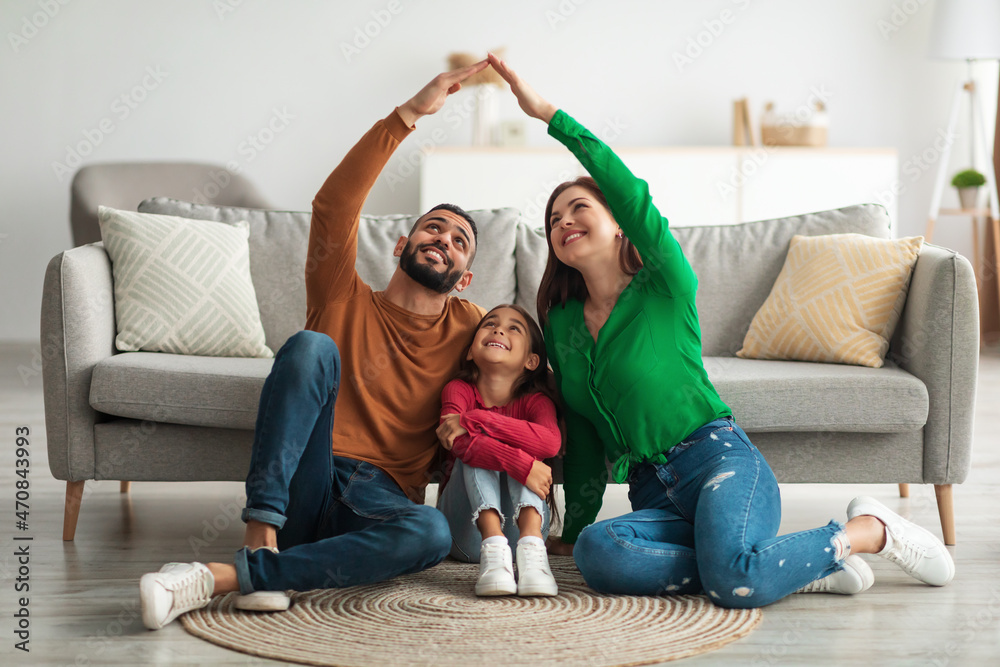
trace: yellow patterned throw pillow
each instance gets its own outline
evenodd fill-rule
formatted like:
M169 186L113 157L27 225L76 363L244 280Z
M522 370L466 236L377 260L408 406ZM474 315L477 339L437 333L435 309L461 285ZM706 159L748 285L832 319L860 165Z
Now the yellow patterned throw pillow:
M881 367L905 301L911 275L923 242L922 236L899 239L881 239L858 234L837 234L821 236L793 236L786 260L769 296L754 317L742 347L735 355L742 358L812 361Z

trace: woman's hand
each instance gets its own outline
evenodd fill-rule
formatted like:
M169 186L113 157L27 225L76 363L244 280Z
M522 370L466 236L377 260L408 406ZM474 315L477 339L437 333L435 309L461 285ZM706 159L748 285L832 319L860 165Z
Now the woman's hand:
M525 486L531 491L535 493L543 500L547 499L552 483L551 467L540 461L534 461L527 477Z
M464 68L444 73L437 76L409 100L398 108L398 112L406 124L411 127L420 117L436 113L444 104L447 97L461 89L461 82L490 65L487 59Z
M528 116L539 119L548 124L558 109L540 96L526 83L501 59L491 52L488 56L489 63L510 86L518 101L519 106Z
M572 544L567 544L562 541L560 536L551 536L546 540L546 545L548 553L554 555L565 555L572 556L574 545Z
M441 444L445 449L450 451L456 438L469 433L466 429L461 426L460 421L461 414L448 414L443 420L436 430L436 434Z

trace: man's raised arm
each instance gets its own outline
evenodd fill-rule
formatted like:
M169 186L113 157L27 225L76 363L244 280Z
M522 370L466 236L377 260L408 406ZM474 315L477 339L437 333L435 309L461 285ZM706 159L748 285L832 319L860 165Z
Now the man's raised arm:
M314 199L306 265L307 308L321 308L324 304L350 298L361 283L354 267L357 253L357 236L362 206L383 168L399 144L414 128L415 122L423 116L435 113L442 107L447 97L460 89L462 81L486 67L489 61L485 60L468 67L438 75L414 96L372 127L348 153L326 180Z

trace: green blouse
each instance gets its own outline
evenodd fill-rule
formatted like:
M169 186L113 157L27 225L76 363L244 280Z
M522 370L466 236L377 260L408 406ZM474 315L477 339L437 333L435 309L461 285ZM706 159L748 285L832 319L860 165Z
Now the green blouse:
M599 185L608 202L613 217L637 249L645 264L619 297L595 343L583 320L583 303L575 299L551 308L545 334L548 356L566 407L567 448L563 464L566 505L563 541L574 544L581 530L596 519L607 481L605 457L612 462L612 480L625 483L632 466L645 461L664 464L666 452L702 425L732 413L710 382L702 362L700 326L695 301L697 277L652 201L647 183L635 177L608 146L560 109L549 122L548 133L570 149Z

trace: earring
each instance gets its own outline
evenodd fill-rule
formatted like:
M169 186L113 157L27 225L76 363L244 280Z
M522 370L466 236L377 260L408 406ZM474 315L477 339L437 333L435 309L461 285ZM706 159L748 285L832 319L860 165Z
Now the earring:
M623 232L619 229L616 235L616 238L623 238Z

